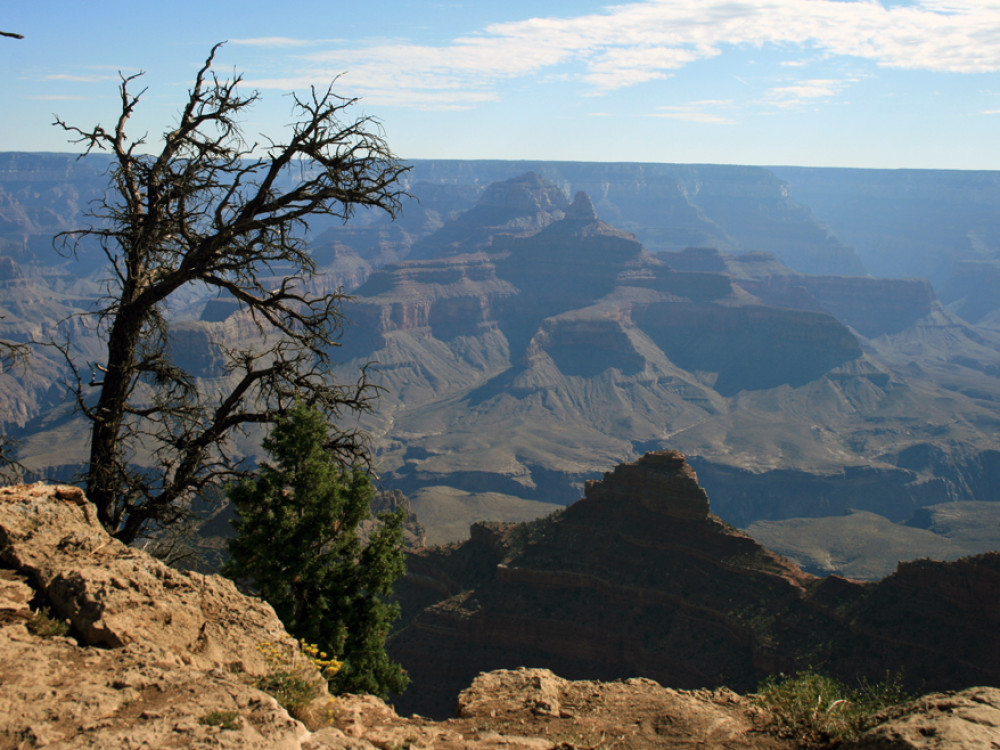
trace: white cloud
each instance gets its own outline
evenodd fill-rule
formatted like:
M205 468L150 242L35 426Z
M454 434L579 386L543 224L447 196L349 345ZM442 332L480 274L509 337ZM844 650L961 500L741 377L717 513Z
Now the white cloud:
M764 97L764 102L783 108L792 108L821 99L834 97L850 84L858 80L853 78L846 79L811 79L798 81L793 84L771 88Z
M645 115L648 117L665 118L705 124L734 124L732 119L713 110L732 108L733 102L729 100L699 100L680 105L663 106L657 107L655 112Z
M317 45L321 40L300 39L285 37L258 37L254 38L232 39L227 42L234 45L264 47L275 47L280 48L310 46Z
M119 76L103 75L82 75L60 74L51 74L43 77L43 80L50 81L83 82L88 83L103 82L111 80L119 80Z
M679 69L703 56L693 50L664 47L650 47L642 45L634 47L613 48L603 53L599 59L590 64L583 78L601 90L612 90L651 80L670 77L666 72ZM717 54L718 50L712 50L713 54Z
M877 0L649 0L609 6L600 12L572 17L541 17L490 25L440 46L390 42L350 47L341 46L308 56L313 69L294 78L315 83L330 80L331 71L346 72L352 88L368 99L372 95L420 102L446 91L454 105L492 99L501 82L515 78L567 72L594 94L668 78L683 66L721 54L728 47L750 48L773 47L819 59L842 57L861 59L886 67L960 73L1000 72L1000 0L917 0L912 4L887 6ZM784 87L773 91L775 103L832 96L837 88L812 81L811 88ZM236 41L235 43L297 46L308 42L281 38ZM287 79L257 82L259 87L269 87Z

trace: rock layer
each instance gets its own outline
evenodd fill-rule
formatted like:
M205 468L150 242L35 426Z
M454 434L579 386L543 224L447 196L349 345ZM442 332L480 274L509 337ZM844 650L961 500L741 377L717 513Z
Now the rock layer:
M455 554L471 571L464 580L461 566L431 555L415 555L417 575L400 586L408 603L438 601L414 616L392 642L393 655L414 674L414 691L402 699L401 706L426 713L448 712L452 694L481 670L543 665L573 679L612 679L643 675L675 688L695 689L723 685L750 691L765 674L814 666L847 680L884 678L885 672L902 669L912 686L953 689L973 684L1000 684L1000 612L994 605L1000 585L1000 552L947 563L924 562L905 565L878 585L812 576L711 515L707 497L682 454L661 451L615 469L598 482L588 483L585 497L556 517L524 525L483 527Z
M0 562L5 603L0 614L0 682L0 747L13 747L22 742L68 747L124 747L129 746L188 747L205 745L218 730L198 721L212 710L233 711L240 717L229 746L294 747L307 732L268 695L252 687L252 680L270 669L258 645L289 640L270 605L241 595L229 580L174 570L108 536L96 521L96 513L78 488L31 485L0 490ZM69 621L69 635L44 637L28 626L45 607L55 621Z
M238 593L228 580L169 569L140 550L125 547L104 532L79 488L36 485L0 488L0 748L279 748L291 750L370 750L403 747L433 747L442 750L558 750L598 746L793 749L799 742L765 734L766 711L728 689L688 691L666 688L647 678L610 683L565 680L546 668L502 670L478 675L457 697L458 717L441 723L419 717L404 718L376 697L346 695L330 704L320 684L318 702L306 714L311 731L253 685L255 678L276 669L257 646L290 641L268 605ZM983 747L1000 723L1000 689L978 688L956 694L933 695L887 712L882 723L862 739L865 748ZM648 528L632 530L647 542L663 535L652 518L688 530L712 520L692 472L675 453L649 457L641 466L623 466L589 491L593 504L619 506ZM427 565L418 573L446 591L464 571L488 579L490 572L482 562L511 552L511 527L483 526L475 537L480 553L455 560L455 567ZM748 541L749 561L793 589L809 579ZM842 602L853 588L844 581L824 590L827 603ZM292 650L280 668L309 667ZM59 625L63 617L71 623L68 634Z

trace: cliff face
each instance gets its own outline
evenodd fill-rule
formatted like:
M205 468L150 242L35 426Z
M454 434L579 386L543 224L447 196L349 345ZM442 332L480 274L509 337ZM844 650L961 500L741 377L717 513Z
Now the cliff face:
M504 333L514 359L539 347L567 351L588 337L595 342L612 321L641 328L680 368L718 373L717 388L721 394L805 383L860 355L858 344L847 330L819 307L809 314L739 299L727 274L706 272L675 272L646 252L633 236L598 219L591 198L582 192L556 212L556 186L533 174L489 188L478 208L547 216L546 222L532 222L518 233L494 234L477 207L430 238L440 243L452 232L474 228L491 241L487 252L395 264L375 272L356 292L356 303L347 311L355 324L346 349L353 354L386 346L386 335L395 331L420 333L447 342L459 336L475 336L496 325ZM601 357L599 370L613 365L630 372L643 369L643 358L634 356L619 362L613 357ZM556 353L557 362L568 362L565 374L576 375L586 370ZM587 310L604 301L601 311Z
M868 338L900 332L936 310L936 296L929 282L922 279L896 279L835 275L808 275L794 271L782 263L772 253L752 252L736 255L724 253L712 248L690 248L683 251L657 254L669 265L679 270L724 273L731 277L734 283L766 304L781 308L826 312Z
M259 645L290 640L270 606L241 595L227 579L178 572L106 535L79 488L36 485L0 489L0 676L4 685L0 698L0 746L121 747L129 743L168 747L183 737L187 746L213 746L210 735L219 731L198 721L211 711L232 711L239 719L228 746L295 746L308 733L268 696L252 686L255 677L267 674L269 667ZM63 623L62 636L42 628ZM289 664L300 664L296 649L291 650ZM37 613L45 607L49 618Z
M743 390L764 390L785 384L799 386L815 380L840 365L859 358L862 352L856 338L840 323L826 313L799 310L792 314L785 310L763 306L730 306L666 302L634 306L632 315L637 324L644 329L670 359L686 370L715 372L719 375L713 386L720 394L729 396Z
M987 375L997 358L986 339L947 320L926 282L801 274L762 251L735 254L704 247L651 254L629 233L601 219L602 194L577 193L557 214L552 184L534 174L490 188L483 205L547 216L541 230L494 231L496 226L455 219L430 238L479 226L490 242L484 251L394 264L374 272L345 313L353 320L341 352L354 362L380 361L384 417L371 420L384 443L383 466L390 483L410 493L441 484L468 492L502 492L525 499L564 503L577 498L583 481L608 464L657 447L677 447L720 466L705 476L712 483L735 477L745 484L722 495L721 515L737 524L762 518L813 515L821 508L857 504L901 522L915 506L934 501L934 492L969 500L965 468L940 478L935 471L896 471L891 458L918 438L910 415L927 412L927 429L955 433L955 414L929 415L928 390L909 355L936 334L941 347L924 349L936 368L977 346L974 365ZM957 408L978 423L996 409L970 389L970 373L956 370L950 393L971 394ZM875 481L840 481L851 467L874 462ZM900 352L892 369L871 350L876 336L884 352ZM973 429L954 438L972 446L983 444ZM874 487L882 491L858 499L857 491ZM816 481L796 484L800 471ZM816 492L836 499L813 503ZM978 379L988 395L995 383Z
M763 709L731 690L676 691L644 678L607 683L565 680L545 669L521 669L480 674L469 687L451 696L458 717L446 722L403 717L372 696L340 695L332 704L318 675L301 655L266 603L240 594L228 580L170 569L140 550L123 546L104 532L79 488L36 485L0 488L0 747L116 748L123 747L319 750L373 750L410 745L444 750L551 749L592 746L602 737L616 737L632 748L687 747L793 750L798 740L762 734ZM891 717L869 733L872 740L898 739L894 747L922 748L921 736L949 746L974 746L1000 723L1000 691L980 687L955 696L933 695L894 709ZM308 676L311 669L319 696L300 716L309 726L291 717L270 695L254 686L258 677L280 673ZM648 497L651 512L694 519L705 513L705 499L691 489L682 469L673 479L661 471L660 491L690 500L675 507ZM485 529L476 544L490 555L505 554L502 528ZM482 554L461 560L465 574L488 575L486 568L467 565ZM627 467L620 469L624 485L641 477ZM283 649L285 655L277 664L264 653ZM439 571L444 573L448 563L438 552Z
M377 348L385 344L385 335L395 331L422 333L443 340L449 340L461 335L475 335L482 329L495 325L497 313L516 292L515 287L497 276L495 260L482 253L447 259L416 261L387 267L376 272L356 292L356 299L347 309L353 325L347 336L370 337L348 339L348 346Z
M856 249L867 269L873 276L903 278L917 277L929 279L940 292L948 281L956 262L997 257L1000 222L993 208L1000 199L1000 174L986 171L821 169L801 167L776 167L771 171L788 183L790 195L813 209L818 220L823 222L844 242Z
M455 566L423 555L418 574L400 586L410 601L441 599L414 616L392 642L392 653L415 675L414 691L400 700L407 710L442 712L455 689L481 670L543 664L571 678L612 679L638 674L677 688L692 688L725 684L749 690L767 673L811 666L854 680L861 674L878 679L888 669L903 669L908 680L931 688L1000 683L1000 665L990 658L974 660L972 653L995 653L1000 644L1000 612L991 604L975 607L973 601L995 600L1000 553L951 564L923 564L918 575L907 566L876 587L834 578L816 579L710 514L708 499L683 455L664 451L618 467L599 481L587 484L585 497L556 517L525 525L502 528L478 532L459 555L478 560L476 576L462 582ZM962 624L962 659L947 659L946 623Z
M474 207L463 213L431 235L415 243L410 256L415 259L473 252L487 248L496 236L520 236L532 234L565 216L569 203L562 190L531 170L525 174L489 184Z
M306 239L322 274L309 282L314 291L355 290L343 313L350 322L333 358L344 364L334 377L354 383L360 366L380 362L375 378L385 389L377 412L361 418L373 435L387 486L413 493L441 485L458 491L508 494L519 502L569 503L606 466L656 448L677 448L704 460L703 482L734 479L741 486L718 496L717 512L734 523L774 517L773 506L792 516L815 515L814 507L853 507L855 490L865 490L865 508L901 521L914 506L949 499L975 500L995 495L994 468L977 459L898 472L895 461L916 445L991 451L1000 398L1000 333L968 325L938 305L925 282L844 276L858 270L847 247L830 237L767 169L683 165L421 162L406 177L418 197L395 224L375 212L359 211L346 227L319 217ZM106 356L86 314L103 288L88 275L93 247L82 247L83 266L46 266L41 254L24 263L0 253L0 338L13 341L62 339L66 327L83 373ZM29 372L0 373L0 417L8 434L21 440L21 458L40 475L85 460L82 426L65 422L67 365L55 349L38 347ZM102 184L104 162L56 155L0 157L0 183L14 243L51 241L51 232L86 223L79 215L85 191ZM194 289L169 310L175 353L209 391L219 384L225 346L259 336L232 301ZM754 247L779 250L782 259L837 272L838 276L808 276ZM854 466L869 466L884 482L839 481ZM405 261L417 242L427 258ZM740 516L729 515L728 497L738 498Z
M771 249L792 267L807 273L863 274L864 268L856 253L822 226L807 208L790 196L786 185L766 168L738 166L620 163L613 164L558 162L456 162L421 160L414 163L413 181L446 185L450 187L488 185L493 182L511 180L530 171L559 187L564 194L573 195L582 190L591 197L599 215L610 223L635 234L638 240L651 251L678 250L692 246L710 246L732 251ZM423 243L421 252L431 251ZM553 201L555 209L565 208Z
M699 687L729 682L750 686L767 670L792 667L793 662L768 646L776 623L765 624L756 633L752 621L785 611L812 579L792 564L764 550L751 539L727 527L710 514L707 497L680 453L651 453L634 464L620 466L601 481L588 484L585 497L554 519L508 529L493 545L496 566L489 581L423 610L392 642L392 652L421 683L401 701L408 710L441 712L453 691L483 669L542 664L572 678L611 679L633 675L647 676L674 687ZM419 581L409 581L404 589L422 587ZM485 549L481 541L469 546Z

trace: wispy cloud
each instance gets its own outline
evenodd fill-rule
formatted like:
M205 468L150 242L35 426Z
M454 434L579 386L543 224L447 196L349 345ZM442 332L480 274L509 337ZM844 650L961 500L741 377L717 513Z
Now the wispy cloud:
M655 112L647 114L648 117L666 118L705 124L730 124L734 122L730 117L720 114L718 110L732 108L733 102L729 100L703 100L685 103L687 104L657 107Z
M837 96L848 85L857 81L854 77L844 79L814 79L802 80L792 84L775 87L769 90L764 98L764 103L787 109L796 107Z
M118 80L118 76L106 75L82 75L60 74L51 74L43 77L43 80L50 81L60 81L73 82L92 83L105 82L111 80Z
M235 45L261 47L280 48L314 46L319 43L339 40L319 40L303 39L284 37L257 37L253 38L232 39L227 43Z
M819 59L845 57L865 60L884 67L965 73L1000 71L1000 0L917 0L912 4L887 6L877 0L648 0L609 6L600 12L571 17L541 17L490 25L441 45L419 45L392 41L331 48L303 57L309 67L291 78L256 80L258 88L283 87L288 80L307 84L328 83L332 76L346 71L350 85L368 100L414 102L405 106L428 106L443 97L456 106L495 99L498 87L506 80L567 71L588 93L599 94L669 77L686 66L721 54L727 48L775 48ZM772 91L772 101L783 106L836 94L833 83L825 88L818 80ZM262 38L233 41L237 43L290 47L314 43L306 40Z

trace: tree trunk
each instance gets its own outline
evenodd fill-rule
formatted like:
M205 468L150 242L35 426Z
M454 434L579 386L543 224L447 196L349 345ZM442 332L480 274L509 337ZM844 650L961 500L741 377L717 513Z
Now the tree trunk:
M119 469L118 444L134 370L136 354L144 317L140 311L130 310L123 306L109 333L107 366L98 402L94 412L89 468L86 480L86 495L97 508L99 520L113 534L118 531L123 511L121 501L116 496L116 490L124 485L115 477Z

